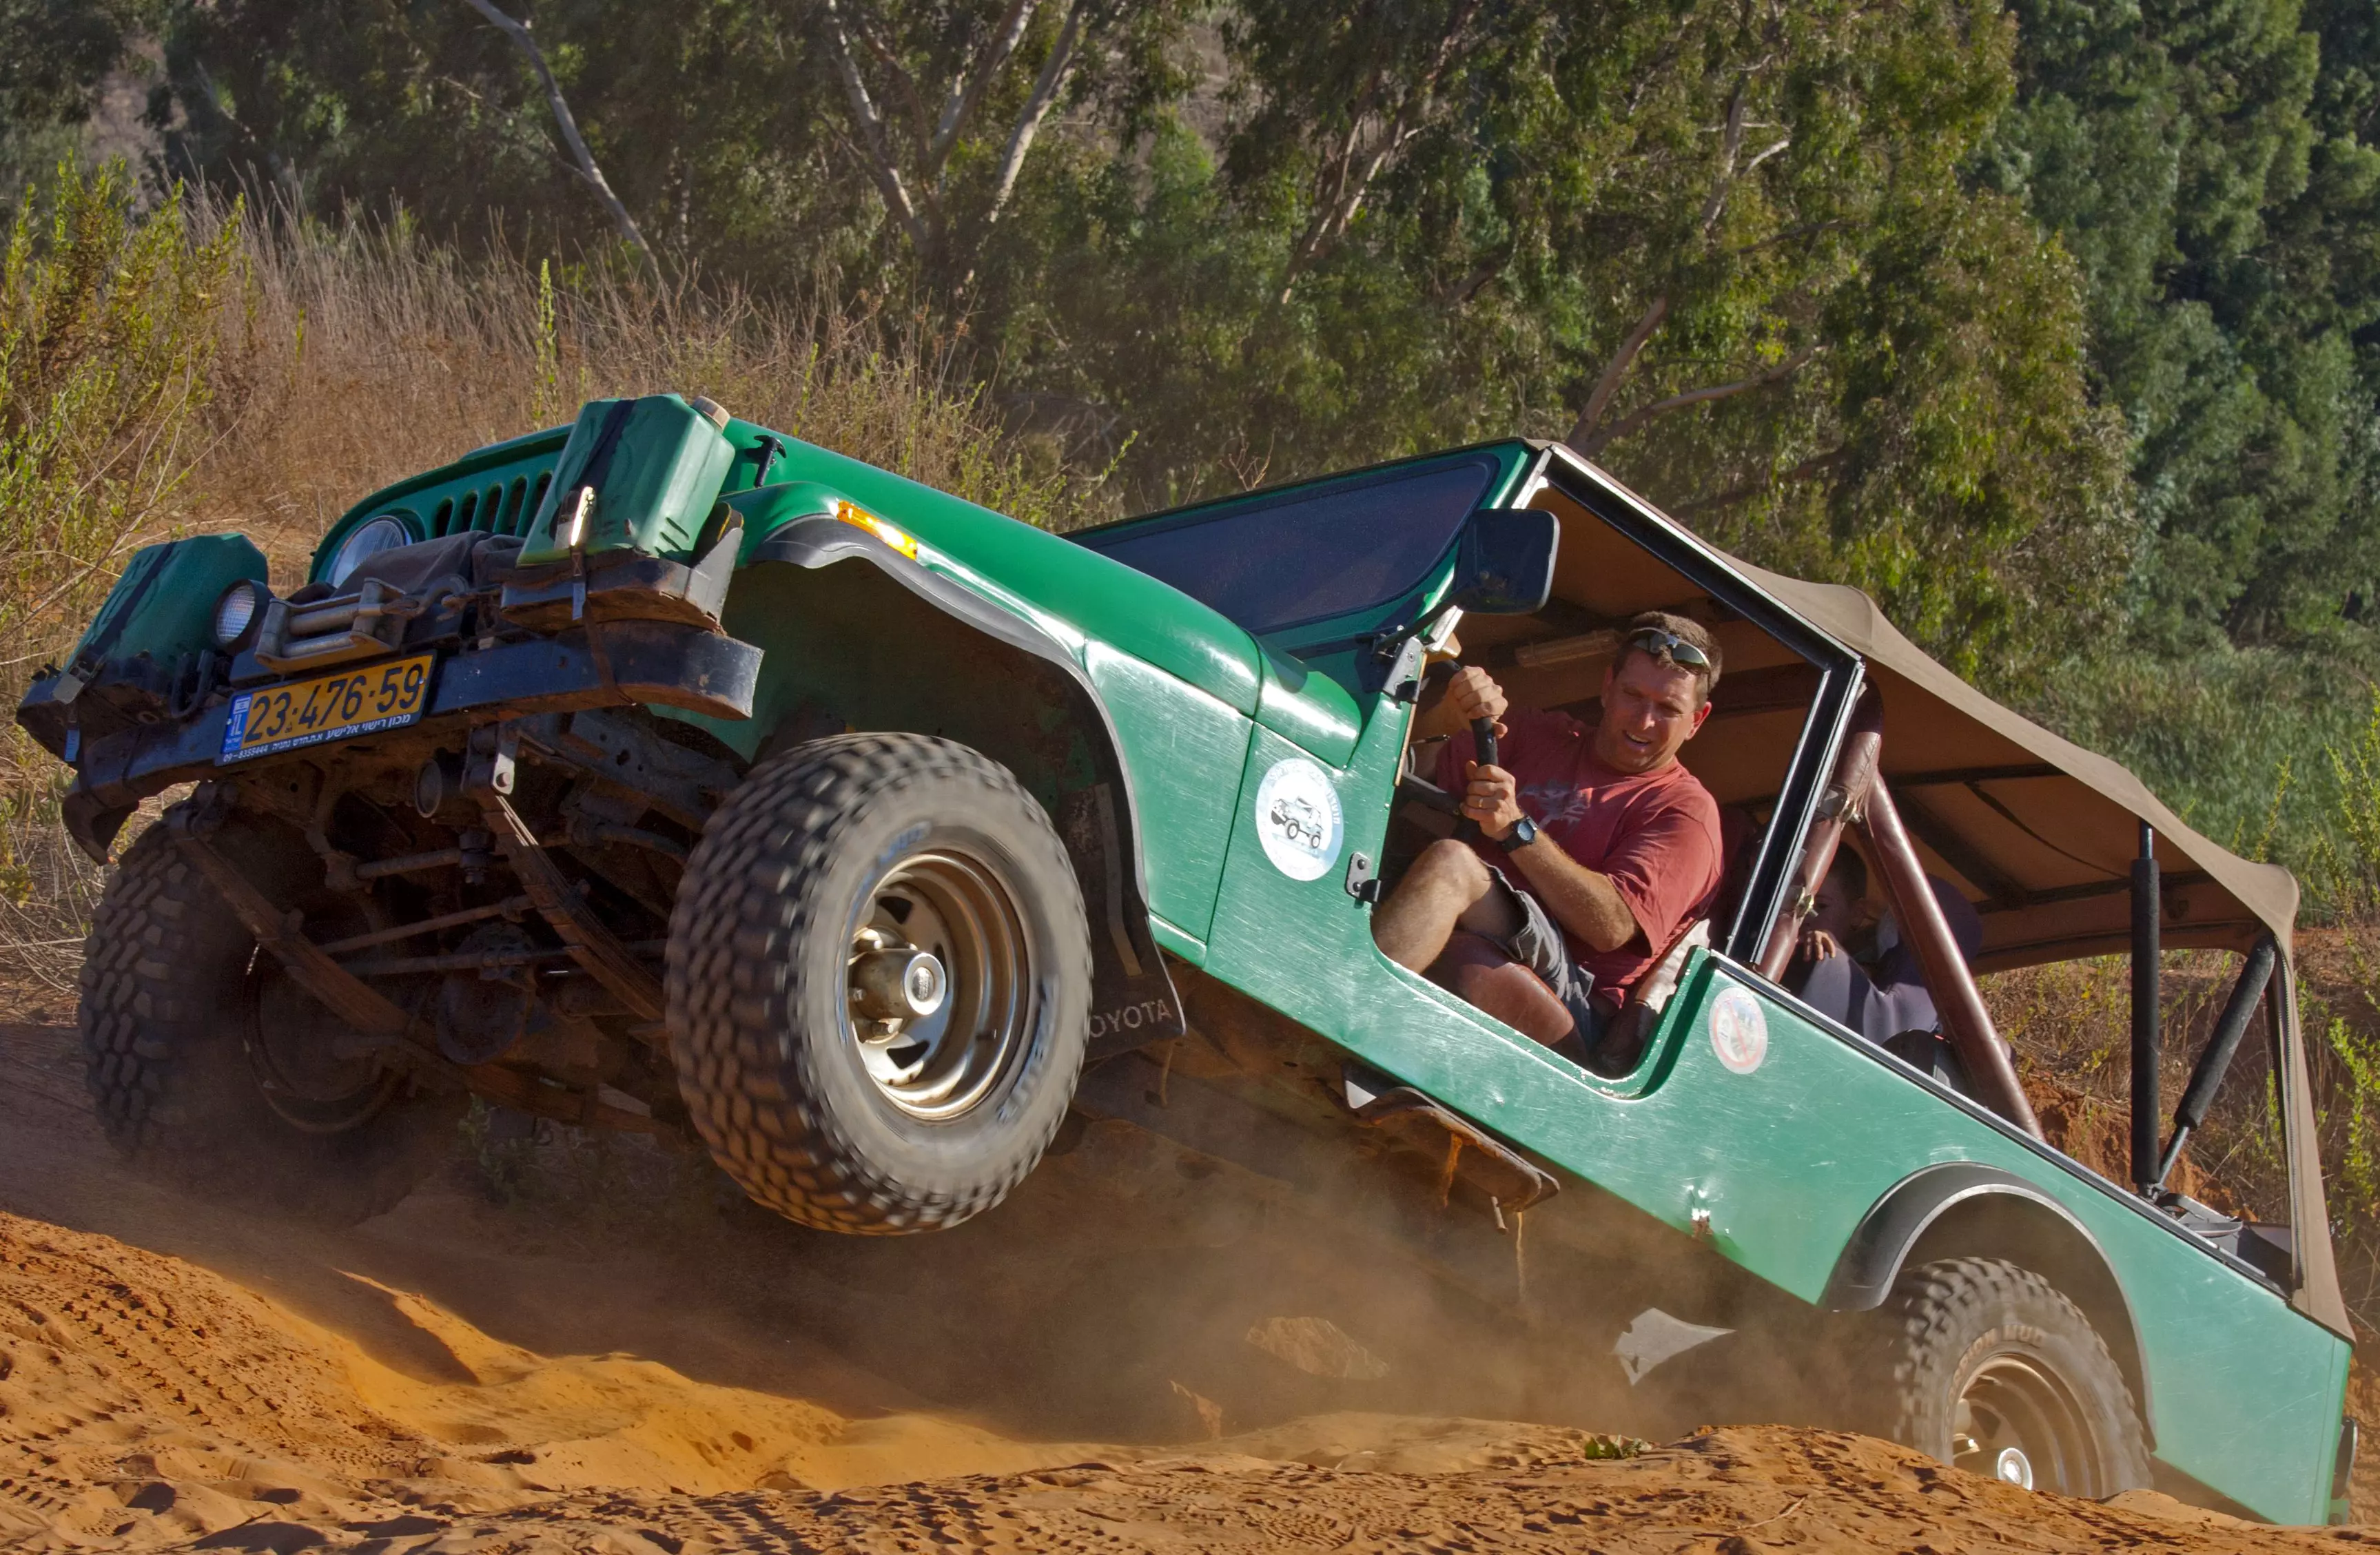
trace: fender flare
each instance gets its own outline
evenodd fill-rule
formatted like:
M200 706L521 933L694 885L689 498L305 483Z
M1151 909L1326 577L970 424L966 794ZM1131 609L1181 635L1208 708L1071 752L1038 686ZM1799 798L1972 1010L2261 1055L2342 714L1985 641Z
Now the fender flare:
M1895 1184L1873 1205L1840 1253L1819 1306L1843 1313L1872 1310L1883 1305L1907 1264L1932 1233L1939 1232L1944 1245L1925 1252L2007 1257L2046 1277L2086 1313L2131 1387L2152 1448L2155 1438L2146 1360L2131 1303L2099 1242L2072 1211L2043 1189L2007 1171L1970 1161L1925 1166Z
M916 563L873 535L831 516L814 516L793 520L766 534L741 558L737 571L773 563L814 570L851 561L866 562L935 610L1060 672L1082 705L1101 781L1053 818L1084 881L1093 921L1094 978L1092 1061L1185 1033L1184 1008L1152 934L1135 791L1120 735L1085 668L1056 638L1036 625Z

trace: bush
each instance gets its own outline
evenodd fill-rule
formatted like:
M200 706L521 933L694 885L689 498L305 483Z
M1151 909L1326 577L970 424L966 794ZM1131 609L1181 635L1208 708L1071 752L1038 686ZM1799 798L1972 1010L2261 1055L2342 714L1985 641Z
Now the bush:
M234 235L229 225L195 223L178 196L144 216L134 213L130 176L117 162L87 176L67 163L45 195L28 202L11 225L0 274L0 638L15 646L14 670L86 618L114 577L118 559L167 525L198 452Z
M2068 666L2027 711L2061 735L2122 762L2195 829L2242 856L2283 864L2296 872L2306 893L2301 915L2313 922L2340 922L2380 905L2380 811L2374 811L2370 783L2380 774L2380 725L2374 723L2380 662L2363 664L2342 644L2317 650L2212 649L2180 663L2122 654L2097 655ZM2359 817L2369 813L2373 821L2359 841Z
M131 176L120 162L87 174L68 162L16 213L0 262L0 694L12 707L36 663L70 644L135 548L173 529L184 517L189 477L209 439L207 420L239 209L232 205L219 221L176 195L147 213L135 210ZM0 973L70 994L82 922L97 891L98 874L63 842L55 805L67 775L10 724L0 740Z

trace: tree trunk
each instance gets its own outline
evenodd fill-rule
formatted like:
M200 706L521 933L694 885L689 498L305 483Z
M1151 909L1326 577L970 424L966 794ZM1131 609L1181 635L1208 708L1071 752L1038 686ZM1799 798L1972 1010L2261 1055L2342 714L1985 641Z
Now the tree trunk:
M528 60L540 80L564 140L577 163L578 173L606 208L622 237L637 250L657 285L665 283L662 267L631 214L606 180L585 140L542 52L531 35L528 25L507 15L489 0L466 0L467 4L503 31Z

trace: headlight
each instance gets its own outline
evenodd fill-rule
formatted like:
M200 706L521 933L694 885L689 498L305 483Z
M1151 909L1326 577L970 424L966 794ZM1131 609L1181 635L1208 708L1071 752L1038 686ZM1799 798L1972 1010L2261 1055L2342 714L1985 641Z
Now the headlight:
M402 521L392 516L382 516L370 520L349 535L338 548L328 573L327 581L334 588L341 587L360 565L371 555L411 543L411 537Z
M217 648L231 652L246 647L253 638L270 596L265 585L254 580L243 580L234 584L220 596L212 617L212 634Z

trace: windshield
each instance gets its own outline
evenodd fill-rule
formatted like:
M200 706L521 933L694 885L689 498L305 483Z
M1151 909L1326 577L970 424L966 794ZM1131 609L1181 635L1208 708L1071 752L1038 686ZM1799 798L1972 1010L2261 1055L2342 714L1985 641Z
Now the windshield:
M1177 588L1258 637L1402 600L1424 583L1499 472L1494 458L1473 455L1221 502L1074 536L1078 542Z

